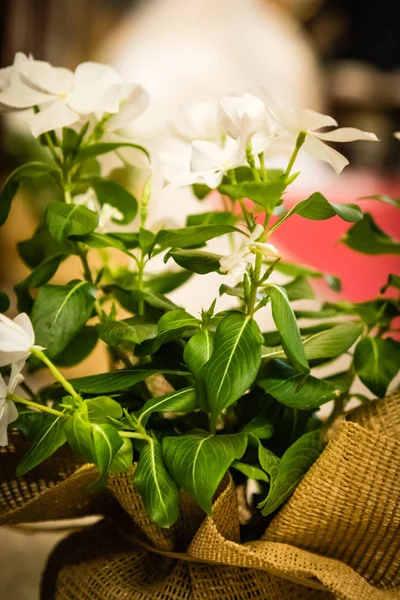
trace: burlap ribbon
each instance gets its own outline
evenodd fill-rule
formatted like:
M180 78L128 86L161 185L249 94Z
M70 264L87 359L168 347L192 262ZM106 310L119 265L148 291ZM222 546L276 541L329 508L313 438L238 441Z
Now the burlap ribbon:
M95 526L74 534L61 543L50 560L44 580L42 598L48 600L119 600L123 599L196 600L211 598L226 600L253 599L283 600L339 598L345 600L380 600L400 598L400 396L396 395L369 404L355 411L338 426L328 446L304 478L291 498L273 520L259 541L241 545L236 491L230 478L226 478L221 486L213 507L213 518L206 518L190 498L183 494L180 521L169 530L160 529L150 521L140 497L132 487L132 473L110 477L109 496L90 496L86 488L96 475L94 468L87 465L77 469L69 454L64 450L30 475L18 481L13 477L13 458L18 455L19 435L15 438L17 445L0 457L1 503L0 523L8 524L69 517L99 512L109 517Z

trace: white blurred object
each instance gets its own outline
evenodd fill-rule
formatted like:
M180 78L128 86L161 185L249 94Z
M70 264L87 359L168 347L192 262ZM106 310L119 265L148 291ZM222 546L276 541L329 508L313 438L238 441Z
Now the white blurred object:
M133 80L144 86L150 94L150 108L140 120L142 133L156 139L169 122L174 120L182 106L204 100L216 100L226 95L242 92L257 85L268 85L295 107L319 108L320 102L319 80L315 58L305 38L294 20L282 10L264 0L149 0L131 14L101 50L101 58L112 65L128 80Z
M114 66L122 76L143 86L150 93L150 105L146 112L135 121L128 133L157 151L165 134L173 131L170 127L183 113L183 107L204 101L216 101L225 96L240 94L261 85L268 86L295 108L320 108L319 76L314 55L298 25L284 10L263 0L147 0L132 12L101 49L99 59ZM215 201L197 202L188 189L176 189L169 186L151 200L149 208L149 223L168 217L184 225L186 215L216 209ZM212 282L214 274L194 279L174 294L174 300L195 310L210 305L216 290ZM212 245L214 250L225 255L229 250L223 240L216 240ZM129 159L127 150L123 154Z

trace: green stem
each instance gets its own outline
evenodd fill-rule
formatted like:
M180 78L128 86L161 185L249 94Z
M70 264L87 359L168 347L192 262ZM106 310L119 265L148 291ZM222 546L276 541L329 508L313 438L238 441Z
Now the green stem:
M47 132L43 134L46 141L46 143L52 155L54 160L58 166L61 166L61 161L54 146L53 142L49 133L50 132Z
M296 141L296 145L285 172L286 177L288 177L289 176L300 149L302 145L303 145L306 138L307 133L304 131L300 131L300 133L299 133Z
M266 171L265 164L264 152L262 152L257 156L259 156L261 175L262 182L267 180L267 175Z
M256 298L259 282L261 272L262 264L262 254L257 252L256 256L255 265L251 285L250 295L248 303L247 312L248 315L253 316L255 311Z
M59 417L65 418L66 416L64 413L43 405L25 399L12 393L8 393L6 398L14 402L24 404L28 406L53 415Z
M49 369L53 375L70 395L80 404L82 400L80 396L74 389L71 384L67 381L57 368L44 353L43 351L34 346L30 350L32 354L44 362Z
M138 289L141 295L142 291L143 293L144 287L143 282L144 268L144 259L143 252L142 250L140 259L138 262ZM139 295L138 306L138 314L139 316L143 316L145 312L144 298Z
M254 158L251 147L251 144L249 144L246 150L246 158L249 165L253 174L255 181L260 182L261 182L260 174L259 173L256 167Z
M149 436L141 434L141 433L134 432L128 431L119 431L120 436L124 438L139 439L143 439L148 440L150 439Z

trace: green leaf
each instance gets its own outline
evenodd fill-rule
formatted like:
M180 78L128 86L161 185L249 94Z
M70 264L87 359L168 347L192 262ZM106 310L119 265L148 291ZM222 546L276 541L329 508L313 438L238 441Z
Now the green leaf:
M241 231L232 226L224 225L199 225L173 230L162 230L157 234L156 243L162 248L188 248L198 246L203 244L208 240L233 232Z
M98 341L98 336L96 327L92 326L84 326L73 338L61 353L60 352L54 360L56 365L64 367L70 367L80 363L88 357L94 349Z
M200 325L200 321L182 309L178 309L169 312L162 316L158 323L158 333L161 337L165 335L172 331L176 332L177 331L182 332L189 328L198 328Z
M269 285L267 289L271 299L272 309L272 313L275 324L281 336L283 348L289 360L297 370L303 373L309 373L310 369L307 361L298 326L293 310L289 302L286 292L282 287L275 285Z
M297 214L305 218L312 220L325 220L337 216L348 222L355 222L359 221L363 218L363 214L360 208L354 204L338 204L330 203L320 192L316 192L308 198L295 205L284 217L285 221L291 214Z
M359 198L359 200L369 200L367 199L379 201L383 203L391 205L397 207L395 208L400 208L400 199L397 199L389 197L385 195L372 195L368 196L364 196Z
M241 433L237 434L215 436L203 431L197 431L190 434L176 437L164 437L163 442L163 451L165 462L169 471L179 487L187 491L207 514L211 516L212 506L212 498L220 482L234 460L242 457L246 449L247 443L247 436Z
M74 452L85 459L94 463L100 472L100 477L95 486L104 485L114 457L123 444L123 441L117 430L112 426L107 424L91 423L88 419L84 411L79 410L65 423L65 431L68 442Z
M50 418L46 418L43 412L39 411L33 411L27 407L22 408L22 405L18 412L18 418L12 423L12 427L16 428L22 433L24 437L33 438L37 436L43 429L43 425L44 421L48 422Z
M137 144L125 142L99 142L101 143L92 144L80 149L76 155L73 163L79 163L98 156L115 151L122 147L127 147L135 149L140 151L144 153L148 159L150 159L149 154L145 148Z
M310 375L305 378L289 365L280 360L274 360L269 363L263 375L263 379L257 382L259 386L281 403L292 408L304 410L310 410L315 409L338 396L339 391L333 383L318 379Z
M128 255L128 256L132 256L130 252L128 247L124 245L123 241L114 236L116 234L106 234L94 232L86 235L79 235L69 236L72 241L80 242L92 248L115 248Z
M123 216L122 220L112 219L116 224L126 225L132 222L136 215L137 214L138 206L136 198L120 184L110 179L96 179L90 181L90 185L95 191L98 200L101 206L108 204L116 208Z
M98 215L84 206L69 204L64 204L60 202L52 202L47 206L46 213L46 224L50 234L53 239L58 242L63 242L68 240L69 236L80 236L85 235L94 231L98 225L99 221Z
M56 255L64 254L69 255L75 253L75 249L73 244L69 242L58 243L50 235L47 229L44 225L40 225L36 230L32 238L17 243L18 252L25 264L32 269L38 266L47 259Z
M184 361L192 374L196 383L199 406L206 410L207 408L207 402L205 386L205 382L202 373L202 368L210 359L212 355L214 347L214 334L207 330L203 330L191 337L185 345L184 354Z
M214 351L210 359L201 370L201 376L205 382L207 402L214 424L223 410L238 400L250 386L256 377L261 361L261 346L262 338L257 324L251 317L237 313L225 317L217 326L215 338Z
M334 358L341 355L349 349L356 341L361 334L364 328L362 323L350 322L332 326L328 329L325 328L321 331L307 337L303 338L303 346L307 360L317 360ZM262 352L262 358L270 360L274 358L285 358L285 353L283 347L279 346L271 348L263 347Z
M341 282L339 278L335 276L321 272L313 268L313 267L295 264L283 261L279 261L275 266L276 270L289 276L292 276L296 278L301 277L318 278L316 279L324 278L330 287L335 291L341 291Z
M49 164L38 162L30 162L25 164L24 164L13 171L6 180L0 194L0 226L4 224L7 219L10 209L12 201L17 192L19 185L21 179L26 177L31 178L35 178L45 176L49 174L59 174L56 168Z
M303 343L307 359L310 360L332 358L339 356L346 352L356 341L361 334L364 328L362 323L349 322L341 324L326 330L314 334L304 339Z
M400 369L400 344L391 338L382 339L378 338L365 337L359 341L356 347L354 355L354 364L357 374L366 387L379 397L384 397L389 385Z
M137 301L141 298L150 306L157 309L164 311L174 311L178 309L177 305L175 304L162 294L148 290L141 291L139 290L131 290L131 297Z
M275 208L280 201L283 194L287 186L286 176L274 181L261 182L253 181L246 181L236 184L223 184L219 186L218 191L234 200L239 200L245 198L251 200L265 208L271 211Z
M32 445L27 453L18 464L16 471L16 476L21 477L33 468L49 457L61 446L66 442L66 437L64 429L64 420L62 417L58 417L45 425L38 435L34 439Z
M172 271L166 271L162 273L154 275L150 278L145 279L144 286L145 284L145 290L158 294L166 294L171 292L178 288L188 281L192 275L192 274L184 270L178 270Z
M106 396L101 396L96 398L90 399L85 401L85 405L87 408L87 414L90 422L100 424L108 424L109 422L108 418L121 419L123 412L121 405L116 401Z
M84 326L91 315L95 299L92 285L84 281L76 281L64 286L46 285L40 288L38 295L34 303L31 315L31 319L35 334L36 344L46 347L46 353L49 358L53 358L62 352Z
M68 158L74 155L78 147L80 142L80 138L77 132L73 129L68 127L64 127L62 131L62 150L64 158Z
M121 370L95 375L72 379L70 381L74 388L79 391L94 394L110 393L125 390L143 381L150 376L161 373L168 375L181 376L186 376L191 375L187 372L183 371L175 371L164 369L132 369L130 370Z
M142 251L146 254L150 255L154 247L156 240L156 235L152 232L141 227L139 231L138 237L139 241L139 245Z
M146 402L141 411L139 418L140 421L145 425L153 412L165 412L186 413L194 411L198 407L196 389L193 387L188 387L174 391L163 396L152 398Z
M157 336L157 324L151 322L144 317L138 316L119 321L109 320L98 325L97 329L100 337L105 343L111 346L117 346L120 344L128 344L132 345L139 344L146 340L153 339Z
M267 516L276 510L291 495L306 472L318 457L322 449L322 444L320 440L320 433L317 431L313 431L302 436L283 454L276 471L271 479L270 489L267 498L258 505L263 515Z
M237 220L231 211L214 211L213 212L199 213L187 217L186 226L188 227L192 226L207 225L223 225L234 226Z
M355 251L369 255L376 255L389 254L400 255L400 242L387 235L383 230L378 227L373 218L369 213L365 213L363 220L352 227L347 231L342 241L347 246Z
M243 474L250 479L262 481L269 482L269 476L263 470L256 466L247 464L239 461L234 461L231 466L233 468L237 470Z
M306 277L300 276L294 279L288 283L281 285L286 291L289 301L294 301L302 299L314 299L315 295L314 291Z
M388 279L386 285L382 287L381 292L383 295L387 290L388 288L392 288L400 290L400 276L392 274L389 274Z
M270 450L264 447L260 441L258 441L258 456L260 464L262 468L268 475L270 479L275 478L280 461L280 459Z
M193 192L195 196L198 200L202 200L207 197L212 190L211 188L204 184L193 184L192 187Z
M123 443L121 447L117 452L114 457L109 469L109 473L119 473L128 472L132 466L133 460L133 448L131 440L127 438L123 438Z
M141 496L145 506L153 521L161 527L166 528L171 527L177 520L179 516L179 492L177 487L167 470L165 466L161 449L159 442L154 439L150 439L140 452L140 456L137 468L134 475L134 484Z
M253 435L259 439L268 439L272 437L274 433L274 428L271 422L263 415L259 414L252 419L247 423L243 429L243 432Z
M211 272L219 271L221 255L195 250L178 250L171 250L167 256L172 257L177 264L183 268L198 274L207 274Z
M92 424L93 450L93 455L92 459L100 472L100 479L95 483L99 486L105 484L107 479L108 474L114 459L117 453L122 446L123 440L117 431L113 426L105 424Z
M8 296L5 292L1 291L0 292L0 312L3 313L7 312L10 306L10 301Z
M32 288L38 288L45 284L53 277L62 261L66 258L66 254L57 254L46 259L31 272L24 281L14 286L14 290L17 296L17 306L19 311L30 313L34 302L28 291Z

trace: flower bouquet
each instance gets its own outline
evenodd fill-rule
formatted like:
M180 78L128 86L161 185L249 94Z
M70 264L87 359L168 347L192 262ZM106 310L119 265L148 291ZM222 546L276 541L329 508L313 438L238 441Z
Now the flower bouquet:
M147 94L139 85L124 82L112 68L83 62L74 72L18 54L13 65L1 71L0 105L7 110L23 110L32 133L46 149L45 160L25 163L9 176L0 194L0 224L5 222L21 179L51 176L62 198L47 205L44 218L30 239L18 243L19 255L32 272L14 288L19 314L13 319L0 314L0 444L5 447L0 457L3 525L101 512L106 520L67 539L51 558L43 588L47 598L330 598L334 595L351 600L397 597L400 573L399 499L400 415L396 396L375 402L358 391L357 379L375 396L383 399L400 366L400 344L391 336L399 311L400 276L392 275L378 297L365 303L331 302L306 311L293 308L298 300L314 298L310 279L322 279L337 292L341 281L309 267L286 261L272 244L275 231L294 215L317 221L338 217L352 224L343 242L356 251L370 254L399 253L400 244L381 230L357 204L333 204L318 192L287 209L283 195L299 173L295 170L298 152L307 152L330 164L338 174L349 161L325 142L376 141L376 135L351 128L337 128L336 120L311 110L293 111L266 89L193 107L173 127L179 142L161 154L163 179L171 185L186 186L203 202L212 192L223 197L224 209L189 215L184 228L149 227L148 215L155 192L154 157L146 148L118 135L119 129L146 110ZM212 273L220 274L214 301L199 314L175 304L167 295L193 277ZM102 155L114 153L124 161L126 148L141 158L146 182L135 196L100 164ZM78 364L91 354L100 339L106 345L110 360L109 371L67 380L59 368ZM62 263L74 255L82 263L79 277L63 285L50 283ZM31 374L44 367L52 373L55 385L33 390L21 372ZM209 241L225 237L230 246L224 255L209 251ZM290 152L285 170L269 168L271 158ZM317 409L331 400L335 406L328 420L319 419ZM276 328L265 332L262 324L269 310ZM1 312L8 311L9 299L3 291L0 296ZM361 406L341 420L354 397ZM319 367L332 363L331 375L319 376ZM162 256L167 267L156 273L150 263L159 264ZM398 205L398 201L379 196L376 200ZM224 297L230 301L227 308L217 309Z

